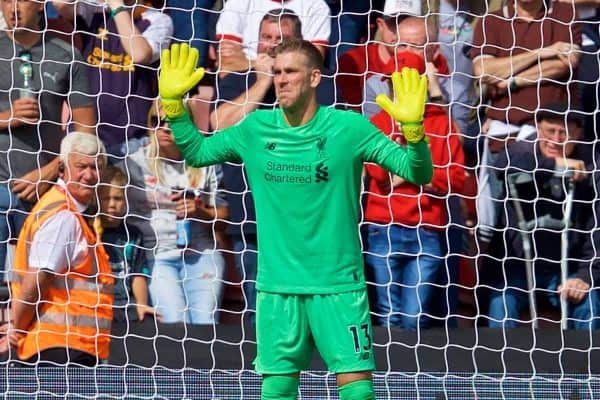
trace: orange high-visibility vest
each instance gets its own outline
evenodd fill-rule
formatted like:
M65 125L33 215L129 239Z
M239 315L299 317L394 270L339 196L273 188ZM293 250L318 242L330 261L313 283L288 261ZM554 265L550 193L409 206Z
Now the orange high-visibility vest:
M79 350L96 356L101 359L108 359L110 339L114 282L108 256L101 243L97 243L96 235L61 187L54 186L39 200L26 220L18 239L11 280L11 297L13 302L21 297L21 283L26 274L35 274L37 270L28 268L29 249L37 230L49 218L64 210L71 210L78 218L89 247L87 254L79 264L68 266L64 273L56 273L51 285L47 289L45 297L38 303L35 317L28 329L27 335L19 342L17 355L22 360L28 359L42 351L51 348L65 348Z

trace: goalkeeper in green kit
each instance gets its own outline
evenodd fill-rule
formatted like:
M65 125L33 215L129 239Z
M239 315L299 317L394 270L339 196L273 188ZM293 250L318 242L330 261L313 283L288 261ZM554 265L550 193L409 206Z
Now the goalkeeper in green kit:
M185 45L175 45L162 53L159 87L161 99L176 142L190 166L197 167L229 161L243 161L255 201L258 235L257 313L256 317L257 347L256 370L263 375L261 399L297 399L300 371L308 368L315 346L329 369L337 375L340 400L375 399L371 371L375 368L370 317L358 229L361 174L364 162L373 162L415 184L426 184L431 180L433 171L430 151L424 137L422 123L428 82L413 69L404 69L392 76L396 101L381 95L376 101L401 124L407 145L399 145L389 139L360 114L318 106L315 92L321 78L322 56L310 42L292 39L283 42L276 48L273 71L279 109L254 111L240 123L206 138L197 131L183 105L183 96L201 80L205 71L196 68L199 53Z

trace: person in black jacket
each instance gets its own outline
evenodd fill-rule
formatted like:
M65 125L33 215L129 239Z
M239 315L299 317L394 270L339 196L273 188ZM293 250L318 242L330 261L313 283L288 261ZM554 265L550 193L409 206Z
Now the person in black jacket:
M558 306L560 301L559 295L567 300L569 312L569 327L577 329L593 329L600 326L598 316L598 294L594 284L600 275L600 266L595 259L594 244L592 233L595 226L594 209L596 193L594 189L594 180L588 171L593 171L592 144L582 142L582 114L568 109L567 104L554 104L539 110L536 114L537 131L526 138L509 145L506 152L501 153L494 165L500 179L504 182L507 195L504 204L504 229L498 230L490 248L489 256L484 259L482 271L493 289L490 290L488 315L490 327L516 327L519 321L519 311L528 305L526 270L526 254L524 250L524 240L530 240L535 292L537 297L546 296L551 305ZM563 213L569 189L573 190L572 208L568 233L568 278L563 286L561 282L561 240ZM510 185L510 177L520 173L522 178ZM523 215L518 215L515 199L520 206ZM531 222L530 231L521 224ZM559 221L555 225L547 221Z

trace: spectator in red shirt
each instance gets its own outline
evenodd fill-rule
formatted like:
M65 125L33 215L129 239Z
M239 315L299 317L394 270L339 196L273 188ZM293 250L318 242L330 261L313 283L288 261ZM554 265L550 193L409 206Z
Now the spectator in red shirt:
M418 52L429 62L431 62L430 73L448 74L448 66L446 60L440 52L438 47L431 44L436 38L436 32L432 29L425 28L426 21L425 17L421 17L421 1L413 0L398 2L388 0L385 5L383 14L376 18L377 29L380 37L380 41L366 43L347 51L340 57L339 68L336 78L337 85L340 89L342 96L350 107L362 112L361 107L366 99L365 94L366 81L375 74L381 74L388 75L396 69L394 54L409 49ZM421 31L421 23L424 29Z
M424 126L430 145L434 167L434 175L431 183L423 187L411 184L375 165L368 165L369 189L364 218L368 223L368 236L366 250L367 277L372 284L372 310L375 315L375 323L381 325L398 325L410 330L427 327L430 321L427 315L431 313L435 283L443 269L445 248L445 231L447 227L447 198L450 193L459 193L464 183L464 157L460 136L445 107L429 103L425 109ZM401 139L400 128L385 111L381 111L370 120L393 140ZM409 57L400 52L397 58L398 68L407 67L417 68L424 74L426 64L413 54Z

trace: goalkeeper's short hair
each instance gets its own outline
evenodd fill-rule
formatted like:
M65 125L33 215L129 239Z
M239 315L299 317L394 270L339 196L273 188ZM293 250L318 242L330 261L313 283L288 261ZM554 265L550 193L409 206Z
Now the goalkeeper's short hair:
M306 56L309 62L309 66L312 68L322 70L324 67L324 60L322 55L315 45L313 45L310 41L294 38L287 38L282 41L274 50L273 52L275 56L286 53L293 52L298 52Z

